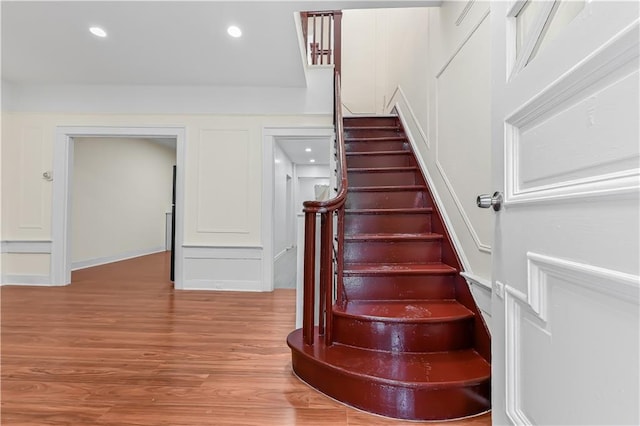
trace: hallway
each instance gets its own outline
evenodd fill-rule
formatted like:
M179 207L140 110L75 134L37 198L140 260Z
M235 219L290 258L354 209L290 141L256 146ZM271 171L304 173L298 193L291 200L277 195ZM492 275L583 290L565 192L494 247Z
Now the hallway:
M188 291L174 292L168 279L168 254L161 253L73 272L72 284L65 287L2 287L2 425L160 425L397 425L414 424L375 417L338 404L306 386L292 375L285 337L294 327L295 294L294 290L277 290L272 293L247 293ZM485 415L465 422L447 422L447 426L490 425L490 415Z

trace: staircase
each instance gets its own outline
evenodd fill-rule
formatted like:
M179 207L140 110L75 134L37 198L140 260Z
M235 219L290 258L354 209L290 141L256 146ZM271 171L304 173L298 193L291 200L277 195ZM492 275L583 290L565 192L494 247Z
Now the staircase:
M359 118L344 118L344 127L348 188L344 213L343 270L338 272L337 292L341 292L328 315L332 324L330 342L323 338L324 331L314 327L313 344L304 344L302 328L293 332L286 339L292 351L292 365L296 375L314 388L348 405L370 412L395 418L417 420L442 420L475 415L490 410L490 344L488 332L466 282L459 274L461 267L398 118L394 116Z

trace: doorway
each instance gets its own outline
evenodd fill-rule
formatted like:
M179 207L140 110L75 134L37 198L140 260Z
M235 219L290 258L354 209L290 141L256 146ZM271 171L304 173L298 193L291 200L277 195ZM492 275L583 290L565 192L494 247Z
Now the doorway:
M295 255L293 259L297 259L297 222L302 209L302 204L298 205L298 173L302 164L325 169L324 176L328 176L330 171L329 147L334 137L333 125L324 127L276 128L263 128L263 204L262 227L263 253L262 259L263 271L263 291L272 291L276 286L276 261L280 260L285 268L284 274L297 284L297 265L289 256L285 258L286 248L293 246L289 251L293 251ZM325 148L313 151L315 157L309 157L309 144L319 144ZM283 156L277 156L278 151L285 153L290 167L286 163ZM280 194L281 205L276 198L277 187ZM280 180L275 181L277 172ZM311 164L310 159L316 160Z
M176 180L175 251L175 275L174 288L182 288L182 280L183 211L184 183L184 128L92 127L58 127L56 138L56 144L54 148L52 232L51 274L54 285L65 285L71 283L71 272L73 265L72 238L72 217L74 158L75 141L84 138L124 138L171 139L175 140L175 163L177 167Z
M72 270L76 270L155 253L166 251L167 232L171 227L167 225L171 218L172 177L176 158L176 138L91 137L87 138L74 138L72 189L71 235Z

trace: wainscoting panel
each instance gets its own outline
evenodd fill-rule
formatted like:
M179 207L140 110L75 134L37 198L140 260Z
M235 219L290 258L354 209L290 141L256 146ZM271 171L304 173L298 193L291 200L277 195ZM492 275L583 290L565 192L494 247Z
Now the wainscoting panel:
M490 131L490 88L486 83L490 78L490 56L488 52L488 42L490 34L490 22L487 11L478 24L437 74L435 91L436 119L435 155L437 168L472 238L479 250L487 253L491 252L492 232L492 217L477 209L475 202L476 196L491 187L491 175L487 172L491 166Z
M615 271L528 252L528 289L526 294L508 285L505 286L505 325L507 381L506 385L507 413L515 424L574 424L577 418L595 424L624 424L624 418L615 419L617 412L624 414L635 407L640 396L638 381L639 336L633 325L638 324L639 318L637 301L640 294L640 277ZM548 399L560 394L565 395L561 405L568 407L581 407L582 413L558 410L553 418L547 418L550 414L543 408L559 403ZM551 382L554 387L566 387L566 392L562 389L545 392ZM598 400L598 404L586 405L579 402ZM609 360L603 365L601 360Z
M50 257L52 242L47 240L35 241L23 240L8 240L0 242L0 248L2 259L2 272L0 285L36 285L45 286L52 285L50 270Z
M180 289L205 290L242 291L264 291L262 272L263 252L262 247L222 247L200 246L184 246L184 284Z
M461 274L467 281L475 301L479 308L489 330L491 333L491 321L492 311L491 304L492 290L491 283L487 280L469 273L463 272Z

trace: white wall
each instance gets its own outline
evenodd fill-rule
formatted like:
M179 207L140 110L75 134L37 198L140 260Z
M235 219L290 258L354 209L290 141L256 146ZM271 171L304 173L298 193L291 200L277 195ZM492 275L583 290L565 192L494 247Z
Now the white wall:
M310 68L306 70L307 87L295 88L260 87L179 86L146 86L80 85L24 85L2 82L2 110L17 112L78 112L102 114L125 113L146 114L150 113L171 114L285 114L293 115L304 114L324 114L331 113L333 106L333 67L328 68Z
M175 127L183 129L185 134L184 244L184 288L251 290L263 289L262 182L263 133L265 128L325 128L331 125L330 108L325 115L114 114L56 113L30 113L4 112L2 118L2 205L3 275L26 282L33 278L46 283L51 256L36 246L30 253L22 250L18 253L10 247L21 241L51 243L52 183L41 178L43 171L52 169L56 129L61 126L147 127Z
M94 138L74 138L74 153L72 203L72 260L74 268L90 266L135 256L164 250L165 232L165 213L171 209L172 178L172 168L176 163L175 147L167 146L147 139L125 138Z
M330 181L330 170L329 165L303 165L297 164L295 167L296 171L297 183L295 193L295 210L297 214L302 214L303 202L315 199L314 189L315 185L329 185Z
M274 147L274 254L276 257L288 248L294 245L295 241L293 229L295 225L292 213L288 208L293 209L293 200L295 187L294 176L294 167L290 159L277 143ZM287 193L287 176L290 180L290 194ZM290 199L286 199L289 194Z
M434 193L448 219L479 305L487 317L490 313L491 248L493 232L493 216L490 211L478 209L474 202L478 194L491 192L490 105L490 40L489 3L484 1L444 2L440 8L347 11L343 13L344 39L355 37L359 42L344 45L343 56L357 58L343 63L343 94L345 105L355 113L387 113L396 108L404 121Z

